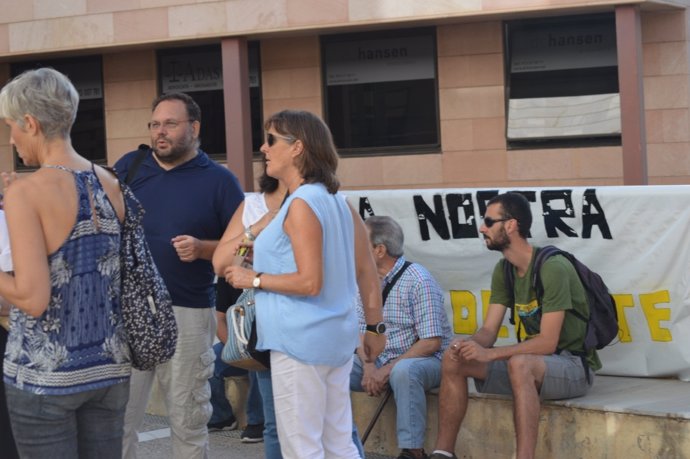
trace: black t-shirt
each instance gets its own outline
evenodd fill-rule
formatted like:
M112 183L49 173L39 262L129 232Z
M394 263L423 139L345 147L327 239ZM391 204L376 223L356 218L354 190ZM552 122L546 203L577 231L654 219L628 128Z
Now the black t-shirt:
M219 277L216 284L216 310L223 313L226 313L230 306L234 305L242 292L242 289L238 289L231 286L224 279Z

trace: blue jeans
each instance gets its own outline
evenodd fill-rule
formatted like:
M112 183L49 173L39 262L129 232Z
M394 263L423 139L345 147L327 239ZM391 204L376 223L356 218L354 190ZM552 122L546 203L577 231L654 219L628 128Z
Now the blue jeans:
M258 372L250 370L248 371L249 387L246 409L247 423L251 425L257 425L264 424L264 417L263 402L258 383Z
M264 417L261 396L257 386L255 372L242 369L229 365L221 359L223 344L219 342L214 345L213 349L215 354L214 371L213 376L208 380L211 387L211 397L210 401L213 409L213 413L209 423L217 423L228 420L234 416L232 407L227 399L225 389L225 377L238 376L248 374L249 380L249 389L247 397L246 408L247 424L262 424Z
M129 381L104 388L67 395L38 395L6 384L5 388L12 427L19 455L24 458L79 459L121 459L124 418L129 394Z
M3 459L20 459L17 451L12 433L8 412L3 379L3 368L4 362L2 357L5 353L6 344L8 336L8 332L0 325L0 447Z
M282 453L281 453L277 430L271 375L271 370L262 371L256 372L257 379L263 403L264 419L264 430L263 434L264 442L265 459L282 459Z
M353 427L352 436L353 442L358 450L359 454L362 459L365 459L366 455L365 457L364 447L360 439L357 427L353 420Z
M440 385L441 375L441 361L434 357L426 357L422 358L411 358L399 360L395 365L389 377L389 384L392 389L395 399L397 412L396 423L398 447L411 449L423 448L427 414L426 397L425 392ZM363 371L360 359L355 355L351 376L350 389L356 391L363 391L361 384Z

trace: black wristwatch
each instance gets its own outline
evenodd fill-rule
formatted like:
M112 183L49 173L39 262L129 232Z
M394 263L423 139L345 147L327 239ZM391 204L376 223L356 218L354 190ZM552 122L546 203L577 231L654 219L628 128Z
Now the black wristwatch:
M379 323L372 325L367 324L366 327L366 331L376 335L379 335L384 334L386 330L386 326L384 322L379 322Z

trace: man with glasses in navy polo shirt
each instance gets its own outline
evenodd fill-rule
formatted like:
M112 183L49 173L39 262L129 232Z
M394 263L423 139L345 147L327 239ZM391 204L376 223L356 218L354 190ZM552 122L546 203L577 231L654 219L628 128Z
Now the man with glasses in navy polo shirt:
M172 297L178 329L177 348L172 359L148 372L133 370L126 416L123 454L124 458L135 458L138 438L153 381L157 379L166 404L171 429L173 457L179 459L208 458L208 437L207 424L212 412L208 379L213 374L214 354L212 347L216 331L214 273L210 260L218 242L244 195L235 176L227 169L214 162L200 148L199 134L201 119L201 109L190 96L182 93L169 93L154 100L151 120L148 125L151 137L152 148L128 153L114 165L118 175L127 181L146 211L143 221L146 238L158 268Z

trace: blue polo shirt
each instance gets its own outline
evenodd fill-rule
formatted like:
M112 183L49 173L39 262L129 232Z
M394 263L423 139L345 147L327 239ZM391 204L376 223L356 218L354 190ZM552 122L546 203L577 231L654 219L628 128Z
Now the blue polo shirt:
M237 178L227 169L209 158L203 151L199 150L196 157L167 171L159 166L150 150L136 172L130 186L146 211L143 220L144 231L153 257L171 295L174 305L195 308L213 307L215 303L214 274L211 262L207 260L196 260L192 262L181 262L171 242L174 237L180 235L189 235L201 240L220 240L234 212L244 197ZM139 154L139 150L125 154L114 166L118 175L124 180L130 165Z

